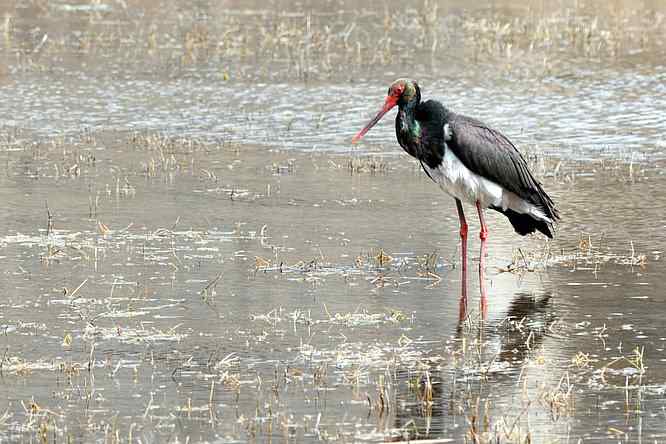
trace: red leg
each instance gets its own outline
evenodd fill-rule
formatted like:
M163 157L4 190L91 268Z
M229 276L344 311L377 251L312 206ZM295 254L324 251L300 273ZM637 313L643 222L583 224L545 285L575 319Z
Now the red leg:
M478 200L476 204L481 227L480 234L481 245L480 249L479 268L479 282L481 297L481 309L484 320L487 312L487 303L485 281L484 277L485 273L486 240L488 236L488 232L483 213L483 211Z
M461 322L467 317L467 237L468 229L461 201L456 198L456 204L459 218L460 226L461 249L462 261L462 272L461 281L462 293L460 303L460 310L459 319Z

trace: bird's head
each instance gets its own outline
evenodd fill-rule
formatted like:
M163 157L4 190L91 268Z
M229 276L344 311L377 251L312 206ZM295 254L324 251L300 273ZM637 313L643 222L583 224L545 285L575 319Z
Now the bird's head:
M416 101L420 101L420 89L418 85L415 81L406 79L398 79L392 83L388 90L388 93L383 106L373 119L361 130L352 138L352 143L355 143L363 137L372 127L378 123L385 114L397 105L400 107L405 106L411 102Z

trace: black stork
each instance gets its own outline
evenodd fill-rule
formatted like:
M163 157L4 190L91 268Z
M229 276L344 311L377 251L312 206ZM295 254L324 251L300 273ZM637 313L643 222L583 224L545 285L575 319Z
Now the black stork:
M485 298L484 269L488 231L483 212L487 207L506 215L518 234L525 235L538 231L549 237L553 238L553 225L560 218L554 203L531 173L524 158L511 141L501 133L478 120L452 112L436 100L421 101L420 87L414 80L398 79L390 87L383 107L371 121L353 137L352 143L356 143L390 110L397 105L396 134L399 143L404 150L419 161L425 173L447 193L454 197L459 218L462 256L462 283L461 316L463 308L462 300L466 301L467 291L467 235L468 229L462 205L463 201L476 206L481 226L480 233L481 241L479 271L481 302L485 313Z

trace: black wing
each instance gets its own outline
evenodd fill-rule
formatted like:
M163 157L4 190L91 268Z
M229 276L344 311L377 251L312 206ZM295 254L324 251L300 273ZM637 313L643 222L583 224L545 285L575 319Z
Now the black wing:
M546 216L553 220L559 219L559 215L554 203L528 169L527 163L521 154L507 137L477 120L461 115L450 113L448 121L451 132L451 140L447 141L447 146L469 170L490 180L540 208Z

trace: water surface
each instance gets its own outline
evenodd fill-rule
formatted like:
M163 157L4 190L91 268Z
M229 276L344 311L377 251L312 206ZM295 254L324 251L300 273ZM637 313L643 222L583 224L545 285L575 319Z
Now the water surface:
M646 2L643 15L621 1L615 11L563 3L561 7L444 3L434 21L419 22L425 4L411 4L389 23L383 2L358 10L346 2L302 6L229 3L222 12L210 4L57 4L8 4L0 76L0 148L4 166L0 181L0 197L7 210L0 214L0 324L2 335L0 436L9 441L245 442L250 441L395 441L403 439L533 442L577 440L662 441L666 361L661 309L663 302L664 129L663 4ZM426 96L494 124L519 145L561 210L562 222L552 243L538 237L518 238L502 215L489 213L488 314L479 314L477 235L470 236L470 296L465 317L461 319L458 219L452 199L438 190L396 143L389 117L353 149L348 140L381 105L388 82L403 74L418 79ZM473 208L466 208L472 233L479 231ZM401 59L407 41L419 47ZM70 24L65 30L54 25L56 18Z

